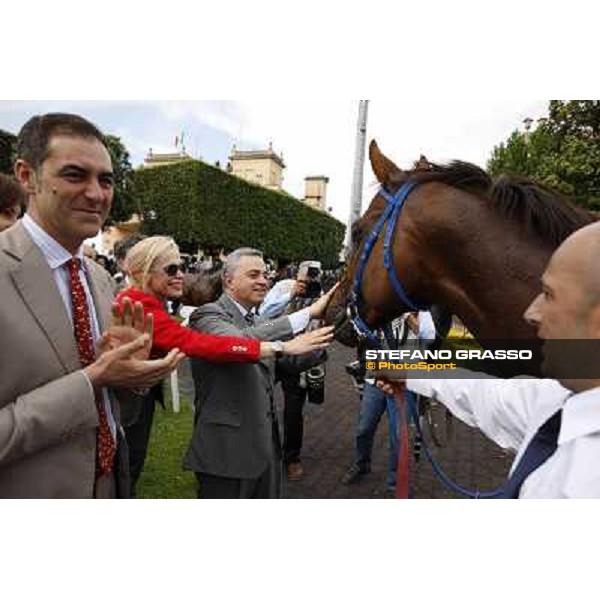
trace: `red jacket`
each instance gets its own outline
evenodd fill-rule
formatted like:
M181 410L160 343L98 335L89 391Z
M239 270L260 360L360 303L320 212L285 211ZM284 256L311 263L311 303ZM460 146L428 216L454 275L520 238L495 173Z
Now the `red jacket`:
M160 300L154 296L147 294L136 288L128 288L118 294L116 301L121 304L125 297L129 297L132 302L141 302L146 314L153 314L154 329L152 355L157 356L163 356L176 347L188 356L202 358L215 363L248 362L255 362L259 360L260 354L260 341L246 338L217 336L198 332L181 325L168 314Z

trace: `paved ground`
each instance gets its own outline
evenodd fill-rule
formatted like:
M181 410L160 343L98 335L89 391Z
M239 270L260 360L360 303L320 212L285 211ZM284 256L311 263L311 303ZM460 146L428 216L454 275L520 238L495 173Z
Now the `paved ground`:
M354 359L354 351L337 344L332 348L328 365L325 403L321 406L307 405L305 412L305 436L302 461L306 471L306 478L300 482L287 482L285 486L285 497L302 499L349 498L383 498L385 490L386 468L389 455L387 440L387 424L385 416L378 430L373 452L372 473L362 481L350 486L343 485L340 481L354 457L354 434L359 406L358 395L344 369L344 365ZM485 490L496 489L504 480L513 459L484 438L477 432L455 421L453 441L446 448L433 451L440 463L452 478L463 486ZM449 491L436 479L427 460L423 457L419 464L411 464L411 481L415 498L456 498L455 494ZM189 377L183 369L180 386L191 396ZM277 402L280 412L282 408L282 396L278 393Z

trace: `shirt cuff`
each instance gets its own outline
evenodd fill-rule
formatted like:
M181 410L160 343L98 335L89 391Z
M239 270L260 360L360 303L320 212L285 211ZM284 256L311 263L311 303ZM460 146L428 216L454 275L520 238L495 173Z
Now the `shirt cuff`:
M89 377L84 369L81 369L81 372L85 378L89 386L91 393L92 397L95 397L95 390L93 386Z
M289 315L290 324L292 328L294 335L298 334L306 329L308 325L310 320L310 316L309 309L307 308Z

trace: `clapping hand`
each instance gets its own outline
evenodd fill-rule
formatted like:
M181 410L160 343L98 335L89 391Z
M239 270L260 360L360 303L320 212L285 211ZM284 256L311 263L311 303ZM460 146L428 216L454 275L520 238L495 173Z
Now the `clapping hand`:
M152 346L153 328L153 318L151 314L145 314L143 306L140 302L133 303L129 298L125 297L122 304L114 303L112 307L112 320L111 325L101 338L98 345L101 354L107 351L116 349L137 339L142 335L147 334L144 345L132 356L139 360L145 360L149 358Z
M98 345L99 353L97 360L84 369L93 387L105 387L135 389L151 387L162 380L181 363L186 356L177 349L171 350L164 358L149 360L152 345L153 323L152 315L145 315L142 303L132 303L130 299L124 298L122 306L113 305L111 325L102 337Z

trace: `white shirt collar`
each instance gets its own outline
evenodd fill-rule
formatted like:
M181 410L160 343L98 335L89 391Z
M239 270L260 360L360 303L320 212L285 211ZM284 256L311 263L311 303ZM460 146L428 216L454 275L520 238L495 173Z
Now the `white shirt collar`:
M600 388L595 388L572 396L568 398L564 405L561 429L558 442L561 445L577 438L600 432Z
M23 225L35 243L43 254L51 269L53 270L63 265L72 258L72 254L68 251L42 228L26 213L22 220ZM81 245L75 255L80 259L83 266L83 245Z

